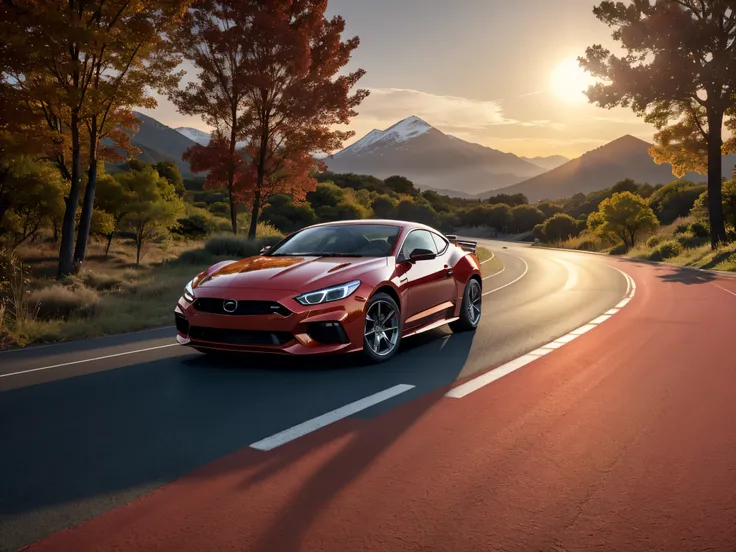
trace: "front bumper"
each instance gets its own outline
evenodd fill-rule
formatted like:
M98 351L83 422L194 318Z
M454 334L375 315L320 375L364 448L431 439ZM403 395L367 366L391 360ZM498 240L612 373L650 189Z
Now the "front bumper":
M175 309L178 343L198 348L234 351L289 354L294 355L344 353L363 350L364 310L367 299L361 287L347 299L306 307L292 299L300 293L296 291L236 289L208 287L195 290L196 299L207 299L207 310L225 300L236 300L240 306L252 305L251 301L272 302L285 308L276 309L274 314L260 314L263 309L238 308L238 313L254 311L258 314L235 314L203 312L202 303L190 303L181 297Z

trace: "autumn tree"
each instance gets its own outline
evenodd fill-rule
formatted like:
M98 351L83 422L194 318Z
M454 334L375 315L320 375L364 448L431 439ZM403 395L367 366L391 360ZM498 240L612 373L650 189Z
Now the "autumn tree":
M366 90L351 91L364 74L362 70L340 74L360 42L357 37L342 41L345 23L341 17L325 18L327 0L195 0L189 13L190 21L209 31L182 29L178 37L184 56L198 68L201 83L192 85L175 99L184 113L198 114L217 129L218 139L213 145L221 150L220 155L212 155L218 174L227 175L227 186L252 205L249 237L254 239L261 208L272 194L285 193L298 200L315 187L313 153L339 150L343 141L353 136L354 132L335 130L335 125L346 124L357 114L355 109L368 94ZM242 153L235 151L236 140L245 143Z
M721 197L722 174L721 155L732 148L723 149L722 126L733 105L736 82L736 13L732 2L721 0L665 0L637 1L629 3L606 1L594 8L595 17L614 29L613 37L625 51L625 55L617 56L599 44L589 47L584 58L580 58L581 65L603 81L590 87L587 94L591 102L606 108L617 106L629 107L659 130L652 152L657 163L671 163L676 175L681 176L689 169L707 173L708 179L711 244L714 248L726 240Z
M621 239L627 248L633 247L641 234L655 230L659 224L654 212L644 199L637 195L630 192L619 192L601 202L596 216L589 217L589 228L603 236L612 234Z
M160 53L166 29L176 24L176 16L187 4L187 0L50 0L43 2L32 0L16 0L2 3L0 34L4 37L3 50L10 60L2 66L15 87L23 93L26 102L41 112L49 129L56 132L60 147L55 159L60 171L70 182L62 228L58 276L65 277L74 270L74 252L75 220L82 184L83 147L87 145L88 185L84 202L76 257L83 259L93 206L99 143L105 133L112 139L123 136L116 133L117 124L106 119L121 106L147 105L146 87L166 85L163 74L174 66Z

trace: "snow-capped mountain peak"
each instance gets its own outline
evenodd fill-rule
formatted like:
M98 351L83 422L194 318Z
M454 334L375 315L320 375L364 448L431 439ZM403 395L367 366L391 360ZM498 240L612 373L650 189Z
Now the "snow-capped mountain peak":
M382 145L387 144L397 144L411 140L428 132L434 128L419 117L412 116L398 122L387 129L382 131L377 129L373 130L363 137L349 146L343 151L352 153L356 153L375 145L380 141Z
M194 141L200 144L205 146L209 143L210 139L210 133L195 128L189 127L179 127L174 129L181 134Z

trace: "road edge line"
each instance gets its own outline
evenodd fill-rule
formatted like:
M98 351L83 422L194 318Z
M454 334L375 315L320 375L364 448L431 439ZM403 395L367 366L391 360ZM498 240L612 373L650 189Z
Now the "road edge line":
M632 277L618 268L612 266L610 267L623 275L627 283L626 295L616 306L579 327L556 339L532 351L514 359L496 368L490 370L478 376L447 391L444 396L450 398L460 399L529 364L555 350L560 348L604 323L624 308L634 296L636 291L636 283Z

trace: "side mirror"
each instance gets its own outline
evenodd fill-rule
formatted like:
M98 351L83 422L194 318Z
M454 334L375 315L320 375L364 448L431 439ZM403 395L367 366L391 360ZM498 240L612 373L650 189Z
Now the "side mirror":
M426 249L417 248L412 251L410 255L410 261L413 262L435 259L437 257L436 253Z
M261 249L259 254L262 255L264 254L271 249L271 246L267 246L269 245L265 246Z

